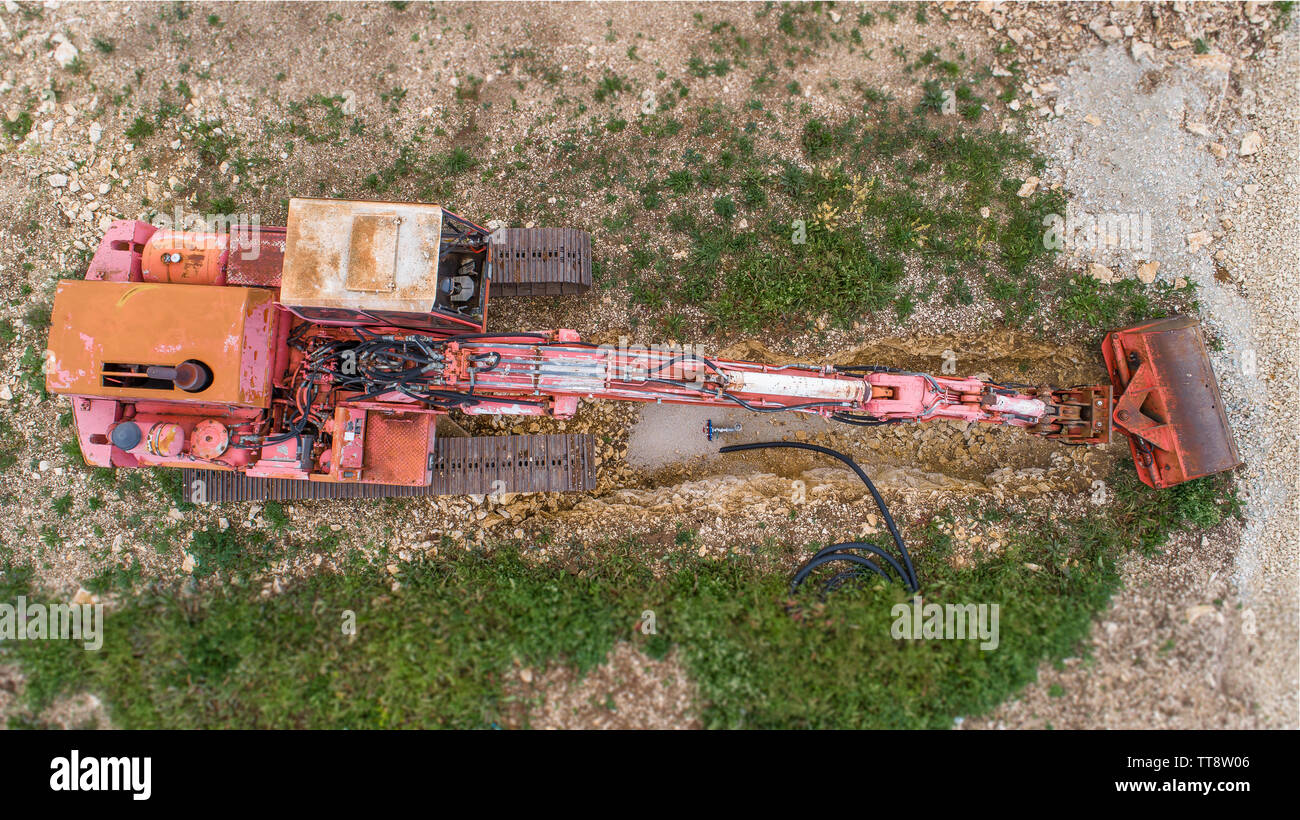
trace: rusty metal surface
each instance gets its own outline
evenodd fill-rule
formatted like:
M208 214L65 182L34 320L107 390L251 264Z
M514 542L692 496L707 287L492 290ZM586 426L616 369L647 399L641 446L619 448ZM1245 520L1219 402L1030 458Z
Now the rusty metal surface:
M146 242L141 262L141 276L144 281L194 285L220 285L225 283L224 272L229 240L227 234L159 230Z
M418 486L427 484L429 447L435 427L434 415L421 412L399 413L368 411L365 417L365 435L363 445L363 480L372 483Z
M138 281L141 275L142 256L146 243L157 229L146 221L118 220L111 223L88 267L85 279L108 281Z
M295 198L290 201L280 301L288 307L319 307L425 313L434 306L437 296L438 266L442 240L442 208L432 204Z
M228 257L226 272L226 285L280 287L287 232L283 227L266 226L257 228L256 232L249 231L248 235L235 234Z
M594 441L589 434L551 434L541 435L437 438L432 482L427 486L316 482L287 479L252 478L237 472L202 470L183 470L183 484L186 500L194 501L194 487L202 485L207 502L399 497L409 497L506 492L587 491L595 488Z
M1128 435L1138 473L1144 482L1159 489L1207 475L1233 469L1241 463L1199 323L1192 317L1178 316L1114 332L1105 338L1103 351L1114 387L1119 394L1113 413L1114 426Z
M351 291L378 292L392 292L396 287L397 263L397 241L402 219L393 214L356 214L352 220L346 288Z
M275 327L272 291L237 287L202 287L163 283L62 280L57 285L48 344L51 354L45 380L48 391L61 394L125 399L200 402L215 405L266 407L271 397L272 346ZM123 372L122 366L176 366L191 359L203 362L214 374L211 386L199 393L187 394L142 378L116 379L110 374Z
M488 250L492 273L491 294L497 296L530 296L584 293L591 286L591 249L590 234L580 230L559 228L535 228L529 229L505 228L494 234Z

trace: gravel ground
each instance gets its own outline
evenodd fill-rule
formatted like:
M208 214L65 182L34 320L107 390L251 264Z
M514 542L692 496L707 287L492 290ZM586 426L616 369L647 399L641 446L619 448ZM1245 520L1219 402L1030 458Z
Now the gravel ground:
M853 76L900 96L915 90L887 46L905 44L913 54L949 42L997 75L1012 63L1028 71L1015 106L1029 108L1032 134L1048 161L1041 185L1060 186L1080 212L1147 214L1153 243L1138 255L1123 247L1074 255L1069 264L1102 277L1136 276L1196 284L1207 328L1218 342L1215 365L1242 451L1246 522L1177 542L1165 556L1128 560L1124 592L1094 626L1091 657L1042 670L1040 682L976 726L1297 726L1296 441L1286 411L1296 405L1297 339L1297 25L1282 33L1263 4L941 4L952 23L926 29L904 15L869 32L884 43L870 64L842 53L800 64L795 73L815 114L834 121L852 110L828 83ZM185 552L148 545L123 519L141 508L178 544L200 523L169 507L154 487L123 503L58 454L57 402L36 403L20 385L20 356L40 335L24 318L28 298L83 263L108 218L140 216L142 198L171 209L204 174L187 133L127 138L134 116L182 75L194 92L187 114L216 117L260 149L264 123L289 121L290 102L343 93L365 118L366 129L343 149L303 139L237 184L242 205L274 219L287 195L364 195L336 187L388 163L399 136L445 124L429 150L472 142L474 151L495 156L533 132L559 140L567 123L545 120L560 96L587 98L606 67L662 92L708 39L691 15L730 16L748 34L750 6L522 4L438 7L440 20L418 3L402 14L385 4L197 5L189 22L148 29L170 5L9 4L0 15L0 99L8 122L30 110L32 129L0 157L0 283L13 297L3 311L20 335L4 352L0 392L26 443L0 486L16 502L5 509L6 526L33 552L42 584L70 597L105 564L139 562L145 579L185 578ZM585 405L573 422L482 425L493 432L590 431L602 436L600 488L592 497L440 498L387 509L328 502L287 508L292 533L338 528L339 553L300 554L270 569L262 585L268 596L307 572L327 571L346 549L386 564L436 547L444 534L459 543L542 531L587 542L639 531L671 548L676 525L692 526L702 555L720 555L777 527L813 541L861 526L856 484L810 460L756 460L741 467L632 457L628 446L634 408ZM1066 451L1012 431L936 426L824 440L865 459L899 517L915 521L951 499L985 493L1014 509L1036 504L1078 513L1091 482L1127 455L1117 446ZM962 369L1000 373L1023 364L1028 378L1072 384L1100 377L1078 328L1053 327L1050 339L982 332L998 313L979 298L970 309L936 304L906 323L884 314L875 325L778 338L712 340L730 357L814 357L935 369L946 349L959 351ZM521 682L521 697L539 702L531 725L694 725L687 684L672 660L653 662L623 647L583 682L555 669ZM628 335L636 313L621 290L544 304L525 299L494 307L493 326L569 326L600 342ZM525 175L454 192L467 215L507 215L518 200L545 209L544 184ZM532 81L517 116L467 115L450 82L482 77L483 99L509 106L508 82ZM735 78L691 79L692 99L717 99L739 110L749 93ZM544 92L504 55L522 42L563 79ZM103 509L64 523L49 514L50 498L70 491L78 509L95 493L109 496ZM57 724L82 725L99 704L83 697L46 716ZM796 528L788 518L790 479L806 480L811 498ZM798 140L761 134L761 149L795 155ZM22 682L0 668L0 716ZM532 143L520 157L543 173L557 162ZM87 64L75 75L57 61L66 40ZM266 530L256 506L219 512ZM255 45L268 36L290 44L287 58ZM398 81L410 89L399 111L384 97ZM639 100L626 94L615 112L634 120ZM639 61L626 56L631 33L644 32ZM626 702L617 694L627 687L663 692ZM63 538L56 549L37 536L53 525ZM601 243L600 203L585 203ZM965 534L995 545L1001 533L972 530ZM111 55L92 45L96 35L116 40ZM743 508L746 526L722 519ZM613 264L625 262L631 248L617 247Z
M1157 261L1159 278L1192 280L1198 288L1204 325L1219 342L1212 357L1242 458L1239 487L1247 507L1245 528L1226 527L1197 539L1185 539L1158 560L1132 557L1125 571L1125 590L1093 629L1093 658L1044 671L1020 699L970 726L1143 727L1297 727L1297 577L1298 555L1296 438L1290 412L1298 397L1294 375L1300 367L1297 301L1300 294L1297 91L1300 86L1300 33L1294 25L1270 48L1249 59L1216 51L1203 55L1156 49L1135 51L1131 41L1096 48L1071 60L1063 75L1051 78L1065 113L1041 128L1042 147L1052 155L1047 180L1063 183L1072 204L1084 213L1147 213L1152 226L1150 247L1138 253L1112 247L1078 254L1080 265L1104 264L1112 276L1136 276L1142 264Z
M507 698L515 703L507 728L560 729L694 729L700 726L695 710L697 698L694 688L677 658L671 653L662 660L654 660L627 643L619 642L605 661L580 678L570 668L554 667L540 674L529 668L517 669L507 684Z

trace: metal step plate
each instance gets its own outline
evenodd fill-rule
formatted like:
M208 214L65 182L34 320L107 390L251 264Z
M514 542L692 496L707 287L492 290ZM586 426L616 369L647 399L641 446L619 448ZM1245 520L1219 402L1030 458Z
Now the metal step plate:
M581 230L561 228L503 228L494 233L489 241L488 260L492 275L490 293L494 296L534 296L584 293L591 285L591 243L589 234Z
M559 491L588 491L595 488L594 442L589 434L545 434L471 437L441 437L436 440L433 479L429 486L408 486L310 481L289 479L253 478L237 472L182 469L185 500L197 503L244 501L374 498ZM195 502L196 495L204 501Z

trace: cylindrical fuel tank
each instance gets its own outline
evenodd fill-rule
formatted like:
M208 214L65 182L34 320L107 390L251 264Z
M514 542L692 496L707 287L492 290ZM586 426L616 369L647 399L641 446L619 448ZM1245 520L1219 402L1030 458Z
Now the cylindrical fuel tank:
M146 242L141 261L142 277L144 281L177 284L224 285L229 243L228 234L159 230Z
M147 449L151 454L165 458L173 458L180 455L184 451L186 443L186 436L184 428L174 423L161 422L153 425L145 437L145 442Z

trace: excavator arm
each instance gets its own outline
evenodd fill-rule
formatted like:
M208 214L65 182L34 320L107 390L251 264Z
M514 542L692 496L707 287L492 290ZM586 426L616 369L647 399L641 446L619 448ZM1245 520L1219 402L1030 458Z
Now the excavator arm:
M559 330L486 338L440 340L408 335L363 336L356 344L338 341L336 331L325 344L330 353L315 360L316 372L339 373L340 379L327 379L327 388L343 391L327 402L421 402L423 397L470 414L515 414L569 417L580 399L668 403L740 408L759 413L798 411L858 426L944 419L1016 426L1038 435L1083 444L1108 442L1111 394L1109 385L1062 389L1043 386L1003 385L971 378L950 378L883 367L788 364L777 365L706 357L688 349L602 346L582 342L574 331Z

